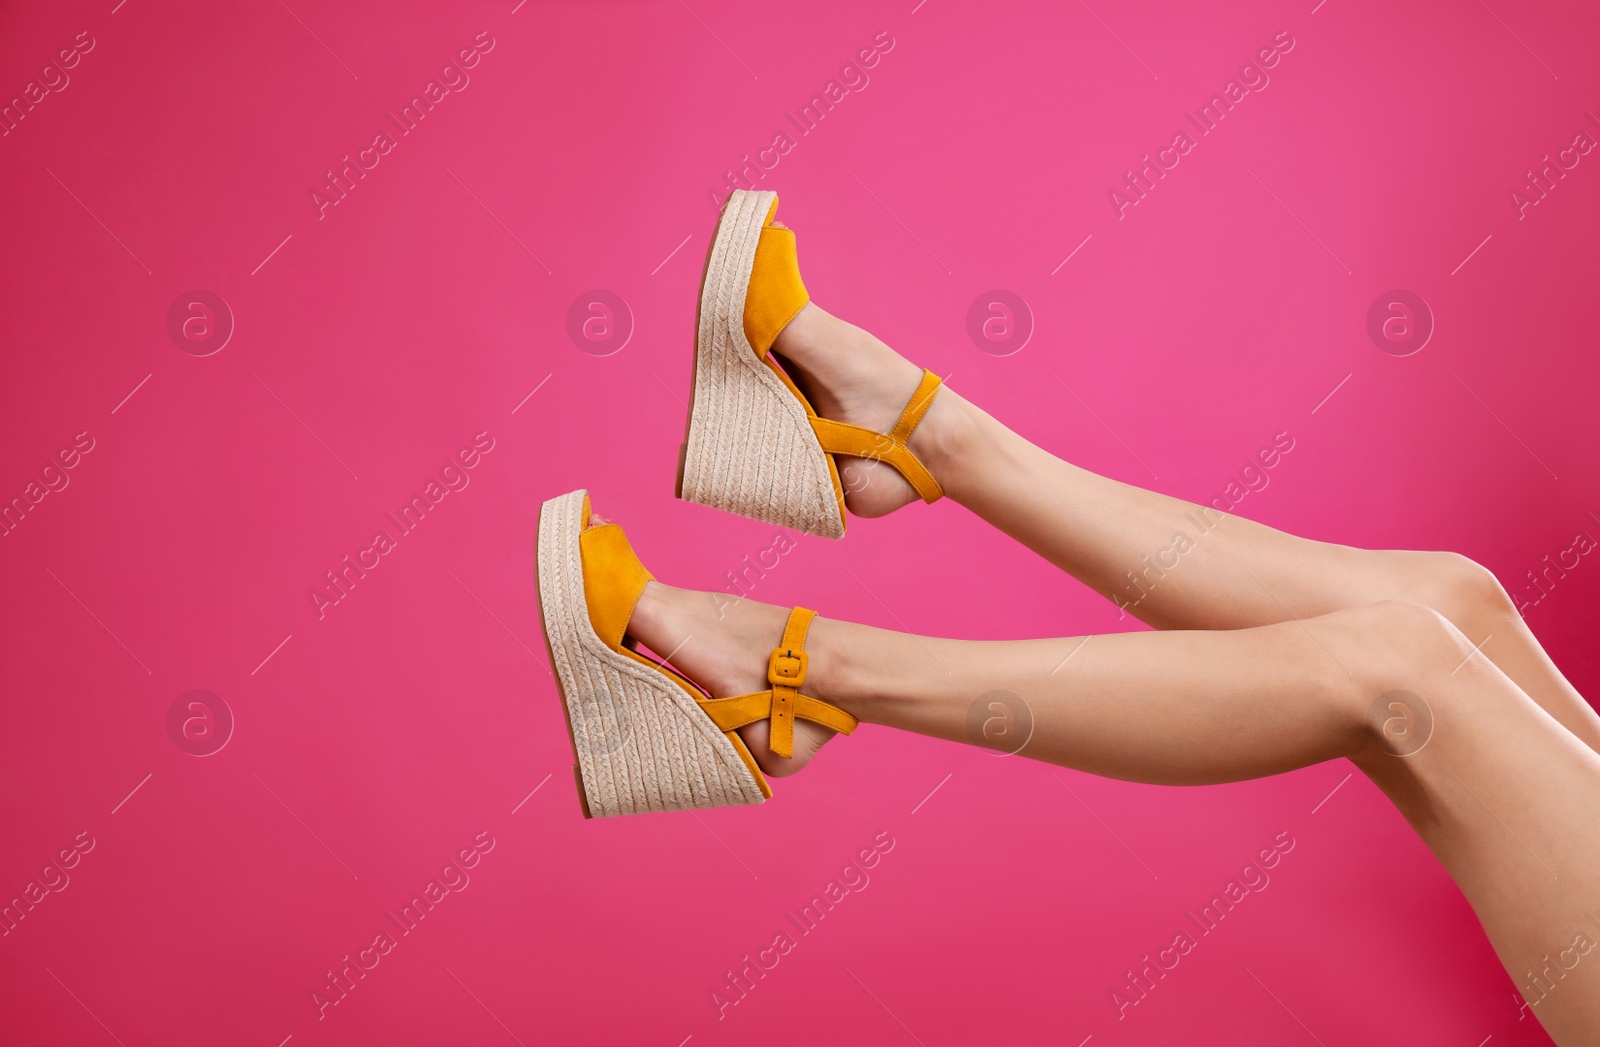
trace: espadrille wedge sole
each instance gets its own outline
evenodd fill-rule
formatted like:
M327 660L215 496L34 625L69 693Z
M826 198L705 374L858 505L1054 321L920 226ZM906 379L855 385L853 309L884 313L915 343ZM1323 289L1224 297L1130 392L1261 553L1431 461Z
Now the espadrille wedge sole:
M693 400L679 492L684 499L792 529L832 538L843 537L845 525L838 475L811 428L806 408L757 353L746 336L743 317L757 246L777 194L736 190L725 204L704 272L699 307Z
M586 817L761 803L770 793L747 753L706 715L686 688L659 667L611 648L595 632L587 605L580 538L588 516L587 492L579 490L546 502L541 509L538 540L538 583L545 633L574 748L580 797Z
M725 203L706 262L699 301L693 395L685 443L681 450L677 494L686 500L834 540L845 534L845 498L834 456L840 454L885 461L901 472L926 501L935 501L943 490L906 444L937 391L940 380L928 371L890 434L821 418L769 351L777 335L809 300L799 274L792 231L771 225L778 201L776 193L734 190Z

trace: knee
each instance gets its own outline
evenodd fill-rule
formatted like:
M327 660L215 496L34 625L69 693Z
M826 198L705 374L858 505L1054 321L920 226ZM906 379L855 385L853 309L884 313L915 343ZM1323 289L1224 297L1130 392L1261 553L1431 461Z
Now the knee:
M1343 619L1342 640L1351 657L1346 667L1362 692L1371 697L1391 690L1428 688L1452 671L1473 646L1459 627L1439 608L1426 604L1400 600L1387 600L1350 609L1332 617Z
M1437 611L1465 632L1480 633L1492 630L1494 621L1517 613L1513 601L1491 571L1465 555L1452 552L1413 552L1418 579L1415 587L1419 602Z
M1448 715L1459 688L1450 686L1450 676L1470 654L1474 646L1448 618L1433 606L1404 601L1384 601L1344 611L1339 636L1347 653L1352 697L1370 751L1406 756L1419 750L1432 736L1436 717Z

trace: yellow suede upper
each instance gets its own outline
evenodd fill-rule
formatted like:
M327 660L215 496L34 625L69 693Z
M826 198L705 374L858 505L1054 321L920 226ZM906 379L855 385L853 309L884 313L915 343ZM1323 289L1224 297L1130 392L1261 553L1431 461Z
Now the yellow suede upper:
M820 418L798 388L769 354L777 337L809 299L799 272L794 231L772 226L778 203L775 197L759 237L743 313L745 335L759 358L765 362L804 406L823 452L886 462L903 474L923 500L930 503L943 496L942 487L907 445L912 432L927 410L940 385L940 378L927 371L890 434L881 434L859 426ZM842 512L845 497L830 457L830 470Z
M637 558L620 526L610 524L587 528L579 537L586 602L591 623L601 640L614 650L620 650L627 624L647 582L653 577Z
M760 233L750 283L746 294L743 323L746 336L758 356L766 356L778 335L809 300L798 266L795 233L790 229L771 227L772 215L769 211L766 225Z

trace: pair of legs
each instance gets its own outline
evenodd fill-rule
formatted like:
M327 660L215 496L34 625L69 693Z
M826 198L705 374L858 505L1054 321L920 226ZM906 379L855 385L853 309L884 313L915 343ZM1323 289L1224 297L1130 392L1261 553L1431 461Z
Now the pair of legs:
M1346 756L1385 792L1444 864L1477 912L1502 962L1546 1029L1563 1045L1600 1039L1600 953L1584 959L1600 935L1600 828L1591 816L1600 799L1600 718L1555 668L1489 572L1454 553L1361 550L1311 541L1088 473L1035 447L951 390L941 390L910 443L952 498L1106 596L1128 591L1128 576L1182 532L1193 541L1180 562L1126 609L1162 631L1073 638L984 642L918 637L819 617L811 628L808 690L867 721L961 742L974 742L966 723L975 698L993 690L1011 691L1028 704L1034 727L1021 755L1107 776L1160 784L1206 784L1265 776ZM628 632L720 697L764 689L766 656L782 627L787 609L651 583L637 607ZM775 345L823 416L884 430L897 416L921 372L877 339L811 304L800 311ZM857 515L882 515L915 498L908 486L883 462L841 461L850 507ZM741 732L764 769L777 776L800 769L830 736L823 728L800 722L792 761L770 754L762 721Z

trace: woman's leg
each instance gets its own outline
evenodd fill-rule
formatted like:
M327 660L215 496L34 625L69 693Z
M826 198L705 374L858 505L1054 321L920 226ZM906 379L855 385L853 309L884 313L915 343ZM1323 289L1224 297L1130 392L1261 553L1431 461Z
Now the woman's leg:
M1350 609L1311 619L1235 631L1131 633L1069 639L980 642L918 637L821 618L810 627L807 692L836 703L863 720L956 741L979 741L967 724L975 701L999 688L1025 701L1034 728L1020 755L1112 777L1164 784L1200 784L1263 776L1347 755L1392 799L1466 893L1502 961L1547 1029L1563 1044L1592 1043L1600 1036L1600 952L1583 959L1600 935L1586 913L1600 914L1600 828L1590 815L1600 801L1600 759L1529 699L1442 616L1419 605L1394 602ZM673 661L720 697L764 688L766 653L781 633L786 610L748 600L719 607L710 594L671 589L651 582L628 630L652 649L681 649ZM1408 734L1391 730L1395 715L1408 716Z
M1457 553L1362 550L1298 538L1254 522L1098 476L1043 451L952 391L941 390L910 442L949 496L1141 619L1160 629L1238 629L1304 618L1394 598L1435 608L1461 630L1526 693L1588 745L1600 751L1600 718L1549 659L1491 573ZM917 382L921 371L878 339L812 304L805 307L779 336L775 349L793 367L820 414L881 430L891 426ZM885 463L846 458L842 472L853 512L879 516L915 499L908 485Z

